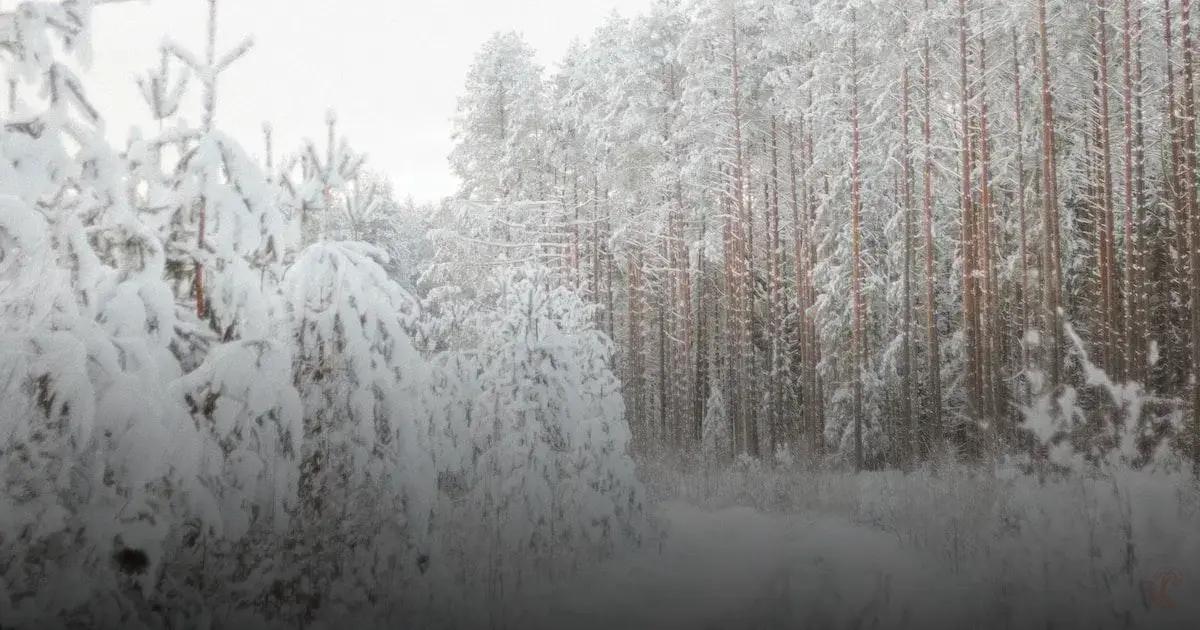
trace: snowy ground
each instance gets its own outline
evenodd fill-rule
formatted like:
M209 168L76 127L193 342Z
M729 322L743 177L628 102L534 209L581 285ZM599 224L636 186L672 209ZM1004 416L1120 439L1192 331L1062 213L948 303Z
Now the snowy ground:
M903 550L890 536L831 516L771 515L745 507L712 512L682 503L665 505L664 514L669 538L660 550L614 561L564 587L547 600L541 627L604 628L771 628L801 624L807 627L850 627L875 617L931 620L928 616L915 617L905 601L923 598L920 585L934 583L938 571L934 562ZM897 567L909 573L904 581L895 580Z
M1029 479L978 481L917 475L840 476L791 485L790 509L770 511L748 507L703 507L678 499L659 507L666 537L661 546L617 559L549 589L529 607L536 612L519 627L552 628L950 628L975 627L1018 628L1195 628L1200 615L1200 558L1195 507L1181 496L1171 499L1170 482L1133 477L1113 484L1110 498L1104 480L1041 484ZM744 480L773 493L769 479ZM804 506L796 505L795 494L809 494ZM838 501L818 495L833 490Z

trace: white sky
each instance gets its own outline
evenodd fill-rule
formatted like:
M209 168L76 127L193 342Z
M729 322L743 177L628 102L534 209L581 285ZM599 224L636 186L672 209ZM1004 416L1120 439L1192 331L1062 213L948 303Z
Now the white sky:
M276 153L292 150L303 137L323 138L325 112L332 107L338 114L341 132L357 150L368 153L369 167L386 173L394 182L399 196L431 201L454 193L458 187L445 159L451 150L450 121L468 68L478 47L495 31L518 30L538 49L543 65L552 70L574 38L585 38L614 10L628 16L644 11L652 0L223 0L219 7L218 54L250 35L256 38L256 48L225 75L218 96L217 125L238 138L253 155L262 155L262 122L269 120L275 129ZM91 98L108 118L109 135L122 145L131 125L145 125L147 120L133 77L158 64L158 46L166 36L201 53L208 4L203 0L155 0L98 7L96 11L94 63L85 81ZM199 122L198 99L185 105L185 118Z

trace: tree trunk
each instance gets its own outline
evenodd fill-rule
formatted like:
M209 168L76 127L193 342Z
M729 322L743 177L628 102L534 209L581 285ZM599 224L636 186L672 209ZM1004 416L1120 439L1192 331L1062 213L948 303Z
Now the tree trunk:
M913 378L913 349L912 344L913 310L912 285L913 249L913 190L910 133L910 84L909 71L907 64L902 71L901 125L902 129L902 148L901 152L902 174L902 207L904 216L903 271L903 347L901 403L902 407L903 445L900 462L907 468L911 467L916 451L915 444L916 428L912 403L914 395Z
M1038 0L1038 22L1040 51L1039 62L1041 75L1042 131L1042 193L1043 253L1042 269L1043 283L1043 328L1044 364L1051 388L1061 383L1062 350L1063 334L1058 321L1061 299L1061 248L1059 241L1058 189L1057 185L1054 111L1052 94L1046 14L1046 0Z
M851 161L851 209L852 261L852 300L853 306L852 361L854 397L853 408L855 460L855 469L861 471L864 467L863 440L863 373L865 369L865 304L863 298L862 279L861 197L859 96L858 75L857 30L851 33L851 114L852 136Z
M922 69L923 81L923 131L924 153L923 184L923 217L926 315L926 332L928 351L929 418L926 441L930 453L943 447L944 433L942 414L940 340L937 324L936 247L934 239L934 170L932 128L931 48L928 34L924 36ZM927 15L929 10L929 0L925 0L924 7Z

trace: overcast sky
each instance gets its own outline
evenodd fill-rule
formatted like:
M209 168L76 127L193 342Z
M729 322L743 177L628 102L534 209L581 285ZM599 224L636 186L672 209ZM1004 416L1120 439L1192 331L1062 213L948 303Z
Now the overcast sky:
M458 186L445 161L450 149L450 121L470 63L478 47L496 30L518 30L539 50L543 66L553 68L574 37L585 38L614 10L629 17L645 10L652 0L223 0L220 6L218 48L222 52L250 34L257 40L255 51L232 68L221 83L217 119L220 127L238 137L252 154L262 155L261 124L269 119L276 131L276 147L288 150L305 137L322 138L325 112L332 107L338 114L342 130L353 146L368 154L370 166L391 176L400 195L428 201L453 194ZM108 117L108 130L114 141L123 141L131 125L146 123L133 78L157 63L159 45L165 36L201 52L208 3L203 0L156 0L98 7L96 11L96 40L92 72L86 80L91 97ZM198 123L198 101L189 102L186 117Z

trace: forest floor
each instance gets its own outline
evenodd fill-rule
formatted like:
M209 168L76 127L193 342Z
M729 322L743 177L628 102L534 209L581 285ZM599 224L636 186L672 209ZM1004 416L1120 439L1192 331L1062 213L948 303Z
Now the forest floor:
M727 501L698 500L685 490L655 509L664 535L660 543L620 557L546 589L524 627L604 629L944 628L1200 628L1200 527L1192 482L1177 478L1139 475L1047 483L1028 478L997 479L989 476L909 474L837 475L799 479L758 475L723 480Z
M710 511L683 503L671 503L662 509L667 536L660 548L613 561L556 590L547 600L539 627L595 629L627 628L692 629L804 627L837 628L855 626L858 619L906 615L905 600L922 599L919 584L932 582L938 568L929 559L903 549L892 536L832 516L772 515L747 507ZM930 580L899 581L894 574L896 567L928 576Z

